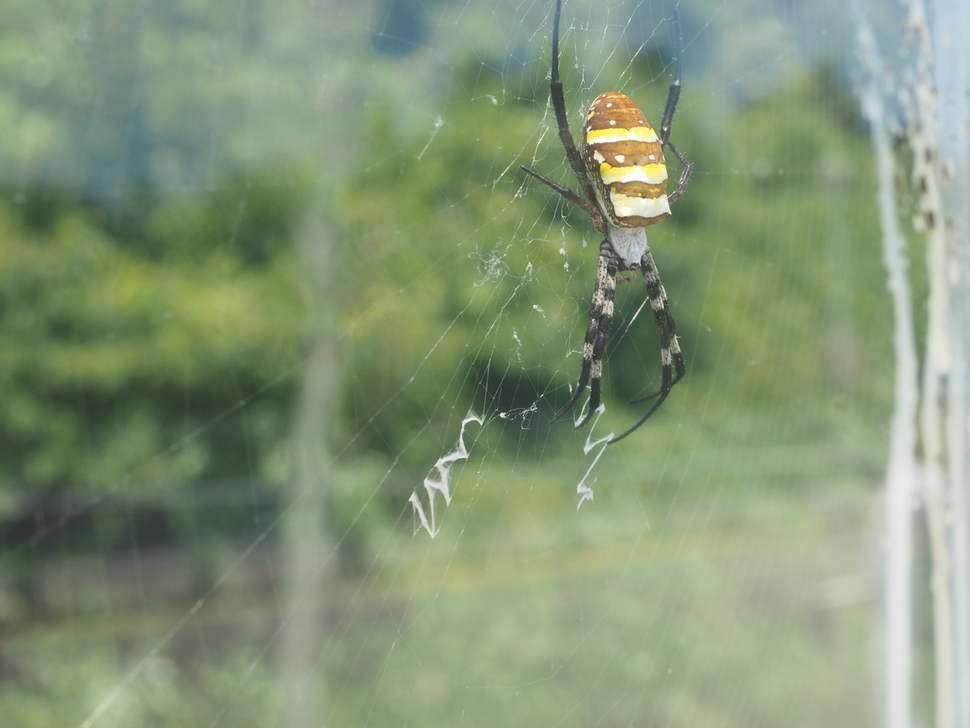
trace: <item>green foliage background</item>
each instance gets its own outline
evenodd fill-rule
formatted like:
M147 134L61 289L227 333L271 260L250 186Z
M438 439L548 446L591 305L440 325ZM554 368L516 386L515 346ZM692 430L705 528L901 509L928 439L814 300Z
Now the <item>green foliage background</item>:
M574 485L589 464L580 457L585 435L547 422L574 382L598 245L588 220L517 170L521 162L568 182L547 99L545 36L505 49L488 43L501 19L475 5L434 6L435 28L462 27L468 45L442 40L443 62L369 46L350 174L337 177L319 121L351 107L317 93L328 56L313 49L325 35L325 10L252 1L229 12L213 2L8 5L0 61L0 167L6 170L0 208L0 501L6 521L0 580L0 617L12 626L52 619L37 635L12 641L0 654L0 712L16 725L79 725L106 693L124 686L123 697L99 725L276 725L285 702L272 657L276 586L254 600L252 584L237 576L235 558L264 539L272 563L281 486L289 475L288 437L313 313L295 240L321 210L339 237L331 304L341 363L334 441L338 478L329 503L341 561L325 616L333 634L320 665L331 725L450 725L539 724L776 725L859 725L868 717L869 602L830 610L804 585L867 569L867 514L881 471L891 396L890 308L881 265L869 142L835 59L788 63L767 89L744 88L741 99L724 98L723 78L690 65L674 135L698 171L671 219L649 232L688 360L688 376L655 419L601 466L594 509L575 512ZM155 545L185 552L183 593L206 601L206 649L198 653L193 635L170 627L190 606L119 596L98 582L54 590L37 575L72 554L107 563L114 553L145 557ZM620 431L638 417L624 402L657 387L658 341L637 283L622 286L607 363L605 427ZM433 543L413 536L406 498L451 444L469 408L490 417L475 439L480 455L456 485L455 517ZM616 51L594 75L563 64L573 111L616 80L654 119L665 101L667 50L659 37L635 61ZM735 38L702 36L704 9L699 3L684 25L710 44L710 67ZM515 8L517 22L540 27L544 10ZM582 9L564 52L574 54L588 9ZM413 647L393 649L403 633Z

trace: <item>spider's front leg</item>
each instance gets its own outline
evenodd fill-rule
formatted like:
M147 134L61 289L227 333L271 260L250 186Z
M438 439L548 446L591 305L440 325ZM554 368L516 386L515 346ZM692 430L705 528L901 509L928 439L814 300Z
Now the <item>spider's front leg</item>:
M605 240L601 243L596 281L592 299L590 318L584 341L582 370L574 394L566 406L557 413L553 419L553 423L562 418L572 410L585 391L588 382L590 390L589 408L586 414L574 427L578 429L585 425L599 406L601 397L602 360L614 312L614 303L619 261L609 241Z
M674 385L684 377L686 368L684 359L677 339L674 319L670 312L667 296L651 252L648 248L641 259L641 268L655 322L661 333L661 348L662 380L660 389L653 394L632 400L630 404L635 404L657 398L648 411L633 427L609 442L612 444L626 437L646 422L666 399Z

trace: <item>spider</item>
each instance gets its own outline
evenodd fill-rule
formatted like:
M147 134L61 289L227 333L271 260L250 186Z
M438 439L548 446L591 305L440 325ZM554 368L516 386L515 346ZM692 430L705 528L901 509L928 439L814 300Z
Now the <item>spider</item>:
M630 405L655 399L647 413L627 431L609 441L612 445L638 429L665 401L674 385L685 375L685 364L675 331L675 323L669 309L667 296L646 238L645 227L659 222L670 215L670 204L684 193L694 166L669 140L671 126L681 89L682 42L677 12L673 14L676 53L674 78L667 97L659 137L634 102L619 92L607 92L594 99L585 120L581 151L576 148L568 124L563 87L559 73L559 32L562 0L557 0L553 31L550 83L552 103L566 157L580 185L581 196L523 165L522 169L585 211L604 238L599 248L599 259L589 321L584 340L581 372L573 397L552 419L554 423L572 411L589 384L589 409L575 425L576 430L586 425L600 404L604 351L614 312L614 300L618 272L641 269L654 318L661 335L662 381L658 392L630 401ZM668 195L664 145L679 159L683 169L676 189Z

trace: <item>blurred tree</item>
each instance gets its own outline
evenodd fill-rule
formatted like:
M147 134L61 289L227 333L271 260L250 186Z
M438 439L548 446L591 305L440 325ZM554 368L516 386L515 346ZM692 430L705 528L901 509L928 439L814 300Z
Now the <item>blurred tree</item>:
M291 239L316 167L287 164L219 179L205 194L177 195L171 157L152 153L141 185L123 185L111 203L83 204L51 187L17 191L0 211L10 241L2 253L4 315L0 326L11 343L4 358L11 393L0 406L0 427L7 451L0 479L41 485L229 477L274 471L295 368L300 366L305 303L296 280ZM428 464L470 405L487 411L527 411L539 403L527 432L542 437L546 416L573 385L595 262L596 237L585 217L514 171L523 160L572 185L552 123L545 80L510 71L492 72L478 60L453 67L454 79L440 103L448 110L428 138L390 114L394 104L369 103L360 144L368 156L340 199L342 239L332 259L342 303L338 328L347 345L344 438L354 435L354 448ZM781 90L749 103L737 114L708 109L689 85L677 120L676 139L697 164L697 176L670 220L649 231L688 357L689 381L709 381L726 409L844 393L888 402L888 379L862 375L881 366L888 319L877 254L867 144L830 64L797 72ZM650 389L659 375L657 335L649 318L640 314L628 336L623 334L645 299L639 283L620 287L616 325L607 356L606 397L617 405ZM617 58L602 78L632 76L629 83L649 117L660 111L666 89L647 62L628 68ZM153 131L175 121L161 91L176 81L146 75L144 82L162 84L144 114ZM373 74L378 89L409 72L389 61ZM708 387L683 386L678 407L697 407ZM100 15L90 21L102 36L111 24ZM226 67L245 75L245 53ZM18 98L24 108L36 105L23 85ZM607 418L629 417L626 407L612 406ZM513 442L524 435L519 421L507 430ZM824 432L824 423L798 422L801 429ZM532 142L537 148L532 160L516 156ZM184 141L173 146L193 159L198 157ZM190 83L187 98L204 93ZM164 35L157 43L186 42ZM256 34L255 44L276 42Z
M289 241L303 178L293 174L285 184L276 179L227 182L216 195L186 200L154 201L141 230L125 229L126 241L112 235L112 215L45 193L43 210L30 194L18 193L0 204L0 218L5 244L0 247L0 337L4 342L0 365L0 481L5 487L79 485L101 489L125 483L177 483L192 479L251 475L263 456L282 438L291 390L288 382L299 359L304 303L294 281L293 253ZM255 397L271 381L277 385Z

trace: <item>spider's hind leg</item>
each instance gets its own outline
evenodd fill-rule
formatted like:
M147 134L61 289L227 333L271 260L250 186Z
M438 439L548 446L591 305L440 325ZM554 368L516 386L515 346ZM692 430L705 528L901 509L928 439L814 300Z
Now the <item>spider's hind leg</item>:
M602 226L602 215L597 209L585 201L569 189L560 185L530 168L524 165L520 165L521 169L556 191L564 198L582 208L593 220L599 230Z

